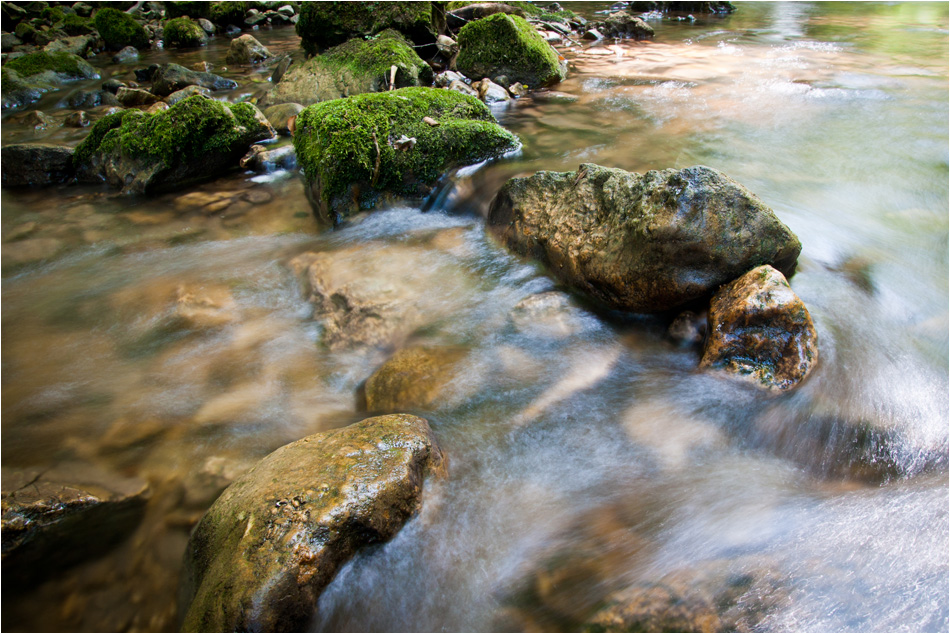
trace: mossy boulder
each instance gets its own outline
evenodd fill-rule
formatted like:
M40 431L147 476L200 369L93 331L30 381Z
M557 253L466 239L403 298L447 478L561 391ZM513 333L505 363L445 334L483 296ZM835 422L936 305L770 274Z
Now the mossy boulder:
M276 136L274 130L255 106L245 103L227 104L196 94L161 112L149 115L134 110L104 118L95 125L86 139L76 149L77 168L86 180L96 173L114 187L130 193L154 193L213 178L237 166L240 159L254 142Z
M469 23L459 31L458 42L460 50L456 60L456 68L468 77L476 79L505 75L511 83L520 82L531 87L547 86L563 80L566 75L565 67L561 62L557 53L527 21L517 16L500 13Z
M436 32L432 24L432 8L430 2L399 2L308 2L302 4L296 30L301 39L301 45L308 54L315 54L326 48L341 44L352 38L362 38L374 35L390 28L399 31L415 44L429 44L435 42Z
M295 103L307 105L369 92L380 92L388 90L392 65L396 66L395 87L428 86L432 81L432 71L428 64L420 58L412 47L401 34L393 30L387 30L370 40L355 38L310 59L292 65L265 99L266 104Z
M207 34L198 23L186 17L179 17L166 22L163 31L163 39L166 47L179 48L199 47L207 44Z
M390 539L420 507L425 477L444 473L444 459L426 420L403 413L367 419L343 429L312 435L276 450L228 487L203 517L192 534L186 551L183 631L302 631L312 621L320 594L347 560L363 547Z
M149 48L149 36L143 27L130 15L113 8L107 7L98 10L93 19L97 31L109 50L120 50L127 46L133 46L139 49Z
M637 174L587 163L574 172L539 172L530 177L509 179L492 202L488 220L491 230L515 252L545 261L557 278L612 308L639 313L665 312L710 297L718 288L759 265L770 264L789 276L793 273L801 247L799 240L758 198L741 185L714 169L702 166Z
M787 390L796 387L807 376L818 361L817 333L808 310L780 272L767 264L754 269L720 289L712 299L709 314L709 324L701 367L721 369L764 389Z
M166 12L165 15L166 19L170 20L186 16L196 20L200 18L209 18L213 6L220 3L200 1L179 1L173 2L169 1L164 3Z
M439 178L447 169L497 157L519 146L517 137L499 126L486 106L474 98L451 91L420 87L353 96L309 106L297 116L294 146L307 180L306 192L318 218L334 224L362 209L372 209L383 199L420 198L430 193ZM438 125L426 123L426 117Z
M65 16L62 27L65 32L72 36L85 35L91 33L94 29L92 20L86 17L82 17L74 13Z
M244 24L245 15L250 3L239 1L211 2L208 18L215 24L222 27L226 27L229 25L235 25L240 26ZM197 3L200 4L208 4L206 3Z
M209 72L193 71L173 63L166 63L158 66L151 75L153 93L160 96L166 96L190 86L199 86L213 91L224 90L232 90L237 88L237 82Z
M46 92L58 89L63 83L75 80L97 78L98 74L90 64L76 55L62 51L56 52L37 51L12 59L2 66L2 105L4 109L21 107L36 101Z

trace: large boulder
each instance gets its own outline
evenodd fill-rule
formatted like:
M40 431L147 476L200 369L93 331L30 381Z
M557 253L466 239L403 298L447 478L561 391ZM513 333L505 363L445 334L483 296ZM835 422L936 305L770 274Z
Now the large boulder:
M306 192L318 218L333 225L361 209L372 209L383 200L403 197L420 198L430 193L437 181L448 169L497 157L518 147L518 138L497 124L489 109L475 98L450 91L419 87L362 95L311 105L297 116L294 143L298 159L307 179Z
M468 77L476 79L488 77L506 76L511 83L520 82L534 88L554 84L564 79L566 67L560 62L557 52L544 39L530 23L517 16L501 13L469 23L458 32L459 53L456 59L456 68Z
M576 172L539 172L530 177L509 179L491 203L488 222L494 233L514 251L546 261L555 276L611 307L639 313L664 312L710 296L721 286L761 264L770 264L789 276L793 273L801 247L799 240L759 199L742 186L716 170L702 166L637 174L586 163Z
M226 63L230 65L248 65L262 62L272 56L269 50L255 38L247 33L232 40L226 58Z
M301 46L310 54L315 54L326 48L338 45L352 38L362 38L374 35L388 29L398 30L416 44L434 43L436 35L432 22L432 8L430 2L400 2L378 3L354 2L310 2L302 4L296 30L301 39Z
M783 275L771 266L763 264L720 289L713 297L710 306L706 342L700 366L720 369L763 388L777 390L789 390L803 381L818 361L817 333L807 308L791 288Z
M39 143L33 144L14 144L5 146L0 150L3 187L44 186L66 182L73 176L74 172L72 161L73 149L68 147Z
M313 618L319 596L342 565L362 547L390 539L420 507L425 476L444 473L444 460L426 420L401 413L368 419L339 430L312 435L276 450L232 484L211 507L194 530L187 548L185 566L184 631L302 631Z
M2 469L2 553L5 584L30 583L49 573L50 567L58 569L102 553L117 544L134 530L143 516L149 493L148 484L139 478L126 478L85 463L67 463L48 468Z
M297 103L307 105L369 92L380 92L389 90L392 66L397 68L394 80L394 87L429 86L432 82L432 69L419 56L402 35L393 30L386 30L376 38L369 40L353 39L312 58L295 64L289 68L265 99L265 104Z
M194 71L173 63L166 63L158 66L151 75L153 93L160 96L167 96L188 86L195 85L203 87L213 91L237 89L237 82L208 72Z
M98 9L94 17L94 23L97 31L109 50L120 50L127 46L133 46L138 49L147 49L149 45L149 37L143 26L136 21L131 15L110 7Z
M253 143L276 136L275 131L256 107L248 103L226 104L199 94L188 98L161 112L149 115L136 111L128 111L105 117L94 126L87 137L76 149L74 160L82 180L91 180L97 175L114 187L130 193L154 193L213 178L235 167Z

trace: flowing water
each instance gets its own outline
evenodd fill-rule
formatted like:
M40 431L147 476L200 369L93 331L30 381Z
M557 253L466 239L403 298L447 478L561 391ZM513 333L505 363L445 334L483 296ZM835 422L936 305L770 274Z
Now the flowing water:
M743 3L733 16L654 21L657 38L562 48L572 70L555 94L537 95L494 110L500 122L524 140L520 155L458 174L424 206L382 210L340 229L324 232L314 223L297 174L237 174L189 190L148 199L120 196L95 186L3 191L2 460L4 470L92 465L110 474L147 480L151 493L143 519L126 539L76 565L42 562L29 583L3 584L4 630L167 630L177 628L177 582L188 531L227 483L282 443L360 420L359 387L393 349L330 349L322 339L324 328L287 263L300 252L326 252L347 272L399 287L399 301L419 310L399 342L460 346L466 354L427 417L451 465L448 479L427 481L423 509L391 542L365 550L343 569L320 599L314 629L392 631L574 629L593 615L611 593L636 585L723 578L734 589L735 628L798 631L948 631L948 8L946 3L794 3ZM486 234L482 215L503 180L543 169L570 171L586 161L636 171L705 164L720 169L758 194L799 237L804 248L792 286L808 306L819 332L820 364L792 394L771 396L697 369L699 348L678 345L664 336L668 319L603 312L575 296L552 317L518 320L519 301L559 287L539 266L512 256ZM86 132L56 125L35 131L21 113L3 113L2 142L78 142ZM222 62L228 44L221 38L193 53L147 52L136 67L99 63L102 80L160 60ZM267 70L221 72L242 82L232 101L260 93ZM271 50L294 51L298 44L291 28L259 32ZM96 87L91 81L48 96L37 106L60 121L70 90ZM571 6L591 18L600 2Z

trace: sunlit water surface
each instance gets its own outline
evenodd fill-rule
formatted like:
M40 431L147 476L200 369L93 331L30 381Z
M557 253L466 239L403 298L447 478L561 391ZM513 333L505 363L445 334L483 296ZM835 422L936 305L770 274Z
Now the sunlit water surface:
M2 192L4 245L2 459L5 470L80 462L148 481L153 494L136 532L106 555L60 571L52 561L42 583L3 590L3 628L22 630L168 630L177 628L177 582L188 531L227 483L281 444L360 420L359 387L392 350L331 350L287 262L306 250L338 253L340 265L366 276L406 280L399 300L423 308L425 317L400 342L463 346L467 353L442 397L426 416L451 464L447 480L427 482L423 510L391 542L364 551L345 567L321 598L314 629L408 631L576 628L612 591L707 567L770 576L767 589L745 599L770 606L745 625L760 630L923 631L948 630L948 293L947 4L799 3L742 3L734 16L655 22L656 40L562 48L572 70L555 95L536 95L494 112L525 143L521 154L457 178L426 206L379 211L340 230L322 231L315 225L296 174L236 174L184 192L143 200L88 187ZM541 268L507 254L484 230L482 218L496 189L511 175L575 168L584 161L638 171L704 164L720 169L759 195L800 238L804 249L792 286L810 309L820 335L820 365L796 392L775 398L697 370L699 350L675 345L664 336L666 320L605 313L575 297L555 329L519 327L511 312L525 297L558 288ZM869 458L839 439L841 427L858 421L883 431L893 469L883 483L855 467ZM76 144L85 132L57 126L37 132L5 112L2 143L43 140ZM199 52L147 52L138 65L169 60L223 62L227 44L221 37ZM232 101L260 93L268 70L220 71L242 82ZM259 33L271 50L292 52L298 44L291 28ZM195 296L211 309L182 324L180 308ZM47 96L38 107L58 118L67 90ZM102 63L102 78L127 76L131 68ZM603 4L575 3L589 17Z

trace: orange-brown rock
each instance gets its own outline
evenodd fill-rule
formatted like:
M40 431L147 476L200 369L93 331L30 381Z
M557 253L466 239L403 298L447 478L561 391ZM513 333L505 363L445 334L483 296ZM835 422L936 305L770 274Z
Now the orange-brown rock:
M807 308L790 287L784 276L771 266L764 265L754 269L720 289L712 299L709 315L709 325L701 366L722 369L764 388L778 390L787 390L795 387L807 376L818 360L817 334Z

